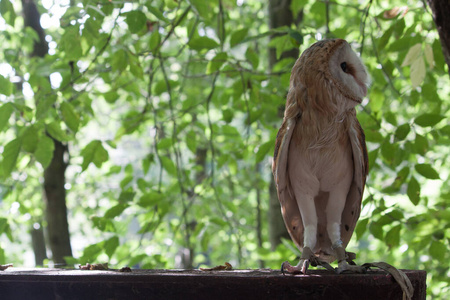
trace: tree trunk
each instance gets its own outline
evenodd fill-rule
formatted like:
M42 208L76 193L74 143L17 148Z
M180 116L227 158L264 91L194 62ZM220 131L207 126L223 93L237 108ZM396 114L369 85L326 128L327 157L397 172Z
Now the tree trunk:
M44 188L46 197L46 209L47 229L50 246L52 253L52 259L54 263L60 265L65 263L64 256L72 256L67 216L65 183L65 172L67 165L64 159L65 154L67 151L67 146L56 140L54 140L55 147L52 160L50 164L44 172Z
M281 241L281 238L285 238L289 239L289 235L286 229L282 218L280 206L273 177L272 176L269 188L269 237L272 250L274 250ZM290 9L291 0L269 0L269 24L271 29L284 26L290 27L294 22L297 24L302 20L302 14L301 12L294 21L293 13ZM269 48L269 64L271 69L277 63L276 52L274 48ZM292 49L282 53L281 58L293 57L294 59L298 59L299 49ZM282 109L278 109L280 120L280 126L283 116L284 108ZM273 38L277 35L275 35L270 38Z
M55 264L65 264L64 256L72 256L67 217L65 185L65 171L67 166L64 160L65 153L67 152L67 147L58 141L54 140L55 147L52 160L50 164L44 172L44 189L46 201L46 211L47 229L50 246L52 253L52 259ZM40 15L34 0L22 0L24 19L24 24L35 30L39 36L39 40L35 41L32 56L44 57L48 50L48 45L45 39L45 33L40 24Z
M31 230L32 244L33 250L35 257L35 265L38 266L43 266L44 259L48 258L47 257L46 252L46 248L44 234L41 224L37 223L35 223L32 228Z
M433 19L436 25L440 38L443 54L448 67L449 77L450 75L450 15L447 14L450 12L450 0L427 0L428 4L432 11Z

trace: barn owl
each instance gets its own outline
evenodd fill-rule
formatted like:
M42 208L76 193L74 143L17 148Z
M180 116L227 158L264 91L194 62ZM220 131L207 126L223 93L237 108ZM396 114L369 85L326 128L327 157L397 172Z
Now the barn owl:
M310 263L314 265L321 261L326 262L338 261L337 274L344 271L363 272L362 268L348 263L349 257L345 249L351 237L360 214L362 197L368 169L368 159L364 133L356 117L355 106L361 103L366 94L370 81L366 68L347 42L341 39L318 41L303 52L292 69L283 122L277 136L273 164L272 168L276 184L284 222L290 236L302 253L300 261L295 267L286 262L282 266L283 272L294 273L305 273Z

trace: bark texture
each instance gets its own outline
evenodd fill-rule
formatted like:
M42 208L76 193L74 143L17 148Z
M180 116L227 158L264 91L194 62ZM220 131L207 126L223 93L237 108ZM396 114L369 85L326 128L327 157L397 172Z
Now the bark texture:
M65 181L65 172L67 165L64 159L65 154L67 151L67 146L56 140L53 140L55 145L52 161L48 167L44 172L44 187L46 202L46 214L48 238L52 254L52 259L55 264L60 265L65 264L64 256L72 256L68 223L67 216Z
M435 22L440 38L442 49L446 63L448 67L449 77L450 75L450 13L450 0L427 0L429 6L432 12L434 22Z
M67 165L65 162L64 157L67 150L67 146L56 140L54 140L55 147L52 160L50 164L44 172L44 188L46 204L46 215L48 239L52 253L53 262L60 265L65 263L64 256L72 256L67 217L65 182L65 172ZM32 0L22 0L24 23L26 27L30 27L38 33L39 40L35 41L32 56L43 57L48 53L48 45L45 39L45 33L40 24L40 14L37 8L36 3Z

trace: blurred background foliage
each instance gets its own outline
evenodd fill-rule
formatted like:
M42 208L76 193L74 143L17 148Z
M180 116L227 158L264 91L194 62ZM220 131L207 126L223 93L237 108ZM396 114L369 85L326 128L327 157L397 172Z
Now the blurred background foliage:
M368 98L356 109L368 143L370 168L361 217L348 250L357 252L357 263L385 261L399 268L427 270L428 297L442 297L449 292L450 187L448 183L450 143L449 104L449 78L438 35L429 7L422 1L323 1L189 0L91 1L47 0L36 3L44 36L40 36L23 18L24 9L31 1L2 0L0 24L0 146L1 157L0 214L0 263L13 262L16 266L53 265L52 252L44 242L44 255L35 260L38 238L50 224L45 214L44 171L49 167L59 143L64 146L64 185L72 254L64 260L70 264L108 261L111 267L128 265L143 268L196 268L203 265L216 265L228 261L236 268L278 268L285 259L294 262L299 254L289 239L271 240L268 214L270 209L271 157L295 58L284 53L305 49L322 38L345 38L363 59L372 77ZM269 18L280 9L288 11L293 20L289 26L270 26ZM44 38L49 48L42 55L36 54L37 45ZM270 50L276 59L270 62Z

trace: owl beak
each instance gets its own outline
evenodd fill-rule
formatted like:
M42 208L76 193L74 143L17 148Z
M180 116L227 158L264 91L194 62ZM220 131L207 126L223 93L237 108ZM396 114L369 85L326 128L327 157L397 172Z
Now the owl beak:
M367 91L368 89L366 85L366 84L363 83L359 81L357 81L358 85L359 85L362 97L361 98L365 97L367 95Z

